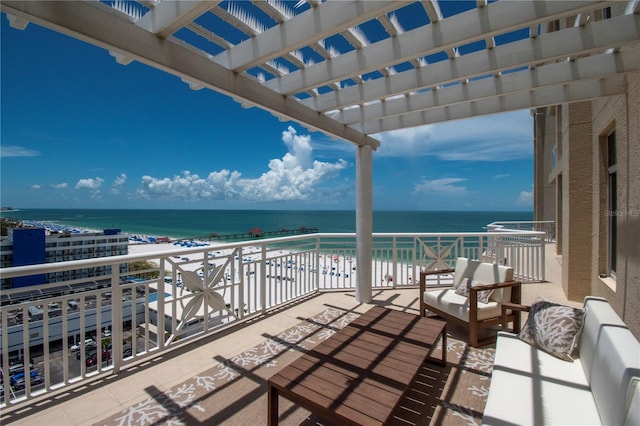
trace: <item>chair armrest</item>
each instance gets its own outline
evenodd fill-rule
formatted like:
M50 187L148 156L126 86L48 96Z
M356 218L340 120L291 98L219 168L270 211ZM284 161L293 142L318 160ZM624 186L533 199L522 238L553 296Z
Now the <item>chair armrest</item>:
M455 272L455 268L450 268L446 269L437 270L421 271L420 274L420 278L419 282L420 286L420 294L424 293L424 292L426 288L426 276L429 275L437 275Z
M506 281L506 282L487 284L480 284L469 288L469 321L477 321L477 314L478 310L477 306L478 294L479 291L503 288L512 288L511 297L511 302L508 303L520 306L521 290L521 281ZM505 302L499 302L501 305L501 313L503 329L506 329L507 308L503 307ZM519 329L519 323L514 329Z
M514 322L514 326L512 330L513 333L518 334L521 328L519 322L520 316L520 312L524 311L528 312L530 310L530 306L524 305L518 303L508 302L502 302L501 305L501 323L503 330L507 330L507 312L509 309L513 311L517 311L518 313L516 316L517 319Z
M501 305L504 312L508 309L515 310L523 312L527 312L530 310L530 306L518 304L510 302L502 302Z
M451 273L455 272L455 268L446 268L448 269L433 270L425 271L421 271L421 276L422 274L427 275L433 275L438 274Z
M479 291L495 289L509 287L513 287L522 285L520 281L506 281L506 282L486 284L484 283L476 285L470 288L470 291Z

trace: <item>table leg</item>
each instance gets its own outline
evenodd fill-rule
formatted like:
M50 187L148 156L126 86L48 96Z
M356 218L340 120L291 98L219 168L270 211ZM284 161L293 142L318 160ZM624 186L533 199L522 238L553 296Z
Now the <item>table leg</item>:
M279 395L277 390L269 382L268 387L268 426L274 426L278 424L279 411L278 402Z
M447 340L446 325L445 325L442 332L442 365L445 366L447 365Z

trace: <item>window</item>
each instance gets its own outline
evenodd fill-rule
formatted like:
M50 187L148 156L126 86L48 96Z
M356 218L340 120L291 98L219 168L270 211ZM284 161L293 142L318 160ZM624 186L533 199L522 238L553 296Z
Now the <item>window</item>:
M607 138L607 149L608 193L607 197L608 209L608 252L608 270L610 275L615 277L616 260L617 230L617 170L616 147L616 137L614 130Z

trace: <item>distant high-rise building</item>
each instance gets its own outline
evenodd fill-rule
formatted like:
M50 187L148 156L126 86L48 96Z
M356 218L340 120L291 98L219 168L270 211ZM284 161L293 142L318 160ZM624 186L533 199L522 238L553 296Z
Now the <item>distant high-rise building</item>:
M49 233L43 228L15 228L10 231L8 236L0 238L0 268L96 258L128 254L128 236L121 234L121 229L106 229L102 232L72 233L74 232ZM89 278L93 280L111 273L111 266L102 266L75 270L28 276L0 280L2 289L22 287L78 279ZM120 265L121 273L127 273L127 265Z

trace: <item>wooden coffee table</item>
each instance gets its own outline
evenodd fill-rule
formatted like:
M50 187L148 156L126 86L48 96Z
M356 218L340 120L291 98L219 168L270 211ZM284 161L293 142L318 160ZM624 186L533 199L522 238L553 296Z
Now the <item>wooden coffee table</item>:
M278 401L280 395L318 415L322 418L342 424L384 424L390 417L423 363L428 358L446 366L446 322L380 307L373 307L334 335L281 370L268 380L268 425L277 425L279 416ZM442 338L442 359L429 358L429 349Z

